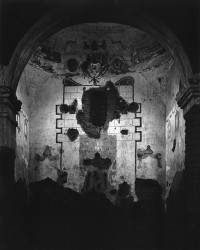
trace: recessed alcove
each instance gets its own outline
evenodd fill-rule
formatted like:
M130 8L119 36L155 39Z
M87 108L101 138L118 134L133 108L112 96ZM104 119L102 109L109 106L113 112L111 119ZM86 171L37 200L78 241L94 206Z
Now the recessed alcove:
M199 174L198 136L200 125L197 118L199 114L199 101L198 46L198 1L164 1L153 0L150 5L142 1L94 1L88 0L80 1L48 0L36 1L10 0L2 2L2 47L0 71L0 218L0 249L39 249L43 250L74 249L79 250L86 249L101 250L116 249L120 250L139 249L199 249Z
M58 169L67 173L67 180L63 185L80 193L88 176L88 168L83 166L84 159L93 159L95 153L100 153L102 158L111 160L111 166L104 171L109 184L106 188L105 193L114 203L116 196L110 191L118 189L120 184L126 182L130 187L130 194L136 198L135 189L135 178L147 179L151 178L158 182L162 189L163 199L168 191L166 181L171 184L176 171L184 168L184 123L183 114L176 104L175 97L179 89L181 78L175 62L170 53L154 38L142 30L125 25L110 23L87 23L65 28L45 40L34 52L25 68L18 85L17 96L22 102L22 114L18 119L24 120L26 124L26 132L21 125L17 133L17 155L15 171L15 179L26 178L30 182L40 181L48 177L57 182L58 177ZM149 144L154 154L138 158L138 152L144 152ZM42 157L47 146L51 152L52 157ZM68 132L76 131L74 136ZM68 110L73 106L73 113ZM174 148L174 140L177 140ZM63 107L67 107L63 112ZM39 158L34 156L39 154ZM100 185L97 190L101 190Z

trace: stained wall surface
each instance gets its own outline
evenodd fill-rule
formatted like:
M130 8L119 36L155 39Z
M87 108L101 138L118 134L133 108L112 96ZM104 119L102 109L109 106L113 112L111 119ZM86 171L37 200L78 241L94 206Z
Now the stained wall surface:
M87 169L83 165L84 159L94 157L95 152L99 152L103 158L109 158L112 164L107 171L110 188L117 188L120 183L124 181L131 185L131 190L133 194L135 178L152 178L149 174L152 168L156 168L156 174L153 178L157 180L163 188L165 193L166 171L166 160L170 158L166 153L166 148L169 144L166 140L166 116L172 111L174 95L169 104L169 96L173 91L171 84L173 61L167 52L153 39L141 31L121 25L109 24L87 24L81 26L70 27L51 37L35 52L26 67L26 76L29 87L29 104L30 142L29 175L30 181L37 181L49 177L56 181L58 177L58 169L68 172L68 181L66 186L78 191L82 190L87 174ZM77 122L76 114L61 114L59 107L64 103L69 105L76 99L78 103L77 110L82 110L83 87L87 90L91 88L101 88L109 81L113 82L122 98L129 103L133 101L139 103L139 110L135 113L121 114L120 118L110 121L107 131L103 133L99 139L89 138ZM161 158L158 165L158 161L140 164L137 154L137 149L144 150L150 145L154 155L160 154ZM66 134L69 128L77 129L80 135L72 142ZM128 135L123 135L119 132L124 129L128 130ZM125 79L133 79L131 84Z
M63 100L63 85L61 80L51 78L39 88L34 101L31 107L30 154L30 158L31 180L34 181L49 177L56 181L57 177L57 172L55 168L60 168L60 157L62 157L62 162L61 166L69 173L67 186L77 191L80 191L85 180L86 173L81 170L82 163L85 158L93 158L95 152L99 152L105 158L110 158L113 164L108 172L109 180L116 189L121 182L126 181L132 186L132 193L134 190L135 172L138 178L136 164L138 164L136 153L136 147L146 149L147 145L151 145L152 150L156 153L161 153L162 157L162 169L159 169L158 174L155 178L164 186L165 180L165 106L159 97L153 99L150 93L145 93L148 91L147 82L140 74L130 74L135 79L134 88L134 96L135 101L141 104L141 110L135 115L134 113L122 114L120 119L116 119L110 122L108 130L100 139L92 139L88 137L77 122L75 114L63 114L61 120L55 120L60 118L59 111L59 106ZM71 104L76 96L80 105L83 91L83 87L78 87L67 87L65 94L67 97L64 103ZM51 161L47 158L43 161L37 161L34 154L42 155L47 145L51 147L52 155L59 155L59 160ZM122 86L118 88L120 94L125 100L130 101L131 93L129 90L132 86ZM79 132L79 136L75 141L71 142L66 133L68 128L76 128ZM129 131L128 135L123 135L119 132L123 129L127 129ZM60 151L61 146L60 142L63 142L63 154L60 156ZM114 138L115 144L109 142L110 136ZM136 125L141 133L136 133ZM135 117L142 117L141 121ZM56 135L59 137L56 144ZM62 134L59 134L62 127ZM136 144L136 140L141 141ZM148 175L144 178L150 178ZM58 112L56 113L56 107Z
M40 84L37 88L30 107L30 181L38 181L45 178L49 177L56 181L57 179L57 170L55 169L59 167L59 153L60 145L56 143L56 105L60 105L62 98L62 81L58 79L49 78ZM50 146L51 156L56 156L55 158L51 158L47 157L43 159L39 160L36 159L36 154L42 157L47 145Z
M169 81L173 82L171 86L172 86L169 90L169 98L167 104L166 128L166 197L173 183L173 189L177 189L180 183L176 183L176 179L174 182L174 178L177 172L182 172L185 168L184 164L185 158L185 121L183 115L183 110L179 108L175 100L176 95L181 87L180 81L180 77L177 70L175 66L171 70Z
M131 113L121 115L121 117L110 122L107 131L102 131L101 137L99 139L89 138L78 123L75 114L70 114L62 115L62 119L58 121L58 127L62 130L62 134L58 134L58 141L62 143L64 151L62 157L63 159L62 164L63 168L66 168L69 175L69 181L67 187L74 188L78 191L81 191L86 177L87 171L83 172L80 167L83 163L83 160L89 158L93 158L96 152L99 152L103 158L107 158L111 159L112 164L108 172L109 181L112 185L113 188L119 186L118 185L122 180L122 176L134 189L135 171L135 151L136 141L142 140L140 133L136 132L136 127L141 127L139 116L141 111L139 109L137 114ZM78 102L78 108L81 109L82 105L81 99L83 94L83 86L67 87L65 89L64 102L69 105L76 98ZM134 86L130 85L126 85L117 87L119 93L126 101L131 103L133 100L133 90ZM79 137L72 143L66 134L69 128L76 128L79 132ZM128 130L128 134L124 135L120 134L122 130ZM85 90L89 89L94 86L86 86Z

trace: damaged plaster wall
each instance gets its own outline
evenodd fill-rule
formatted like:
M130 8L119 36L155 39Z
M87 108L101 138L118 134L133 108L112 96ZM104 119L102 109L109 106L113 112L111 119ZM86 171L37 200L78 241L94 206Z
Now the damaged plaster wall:
M30 106L30 181L36 181L48 177L57 180L57 168L61 166L64 170L69 172L67 186L79 192L85 180L85 174L82 170L82 162L85 157L93 158L95 152L100 152L103 158L109 157L112 162L108 175L114 187L126 180L130 185L134 193L135 176L141 178L140 171L138 171L139 161L135 154L136 149L145 150L149 144L155 154L161 154L159 169L156 164L157 171L155 178L165 190L166 166L165 158L166 142L166 116L171 108L168 100L170 95L174 98L170 89L170 74L172 74L173 61L167 52L158 44L141 31L120 25L108 24L87 24L79 27L70 27L49 39L44 43L45 49L39 48L31 58L27 67L29 74L28 80L31 93ZM78 109L81 109L81 100L83 92L83 86L97 88L104 86L107 81L117 82L124 77L132 77L135 85L131 91L129 86L118 86L120 95L129 102L134 101L141 104L141 112L136 115L141 118L141 128L137 129L142 133L135 133L135 126L140 126L135 113L122 114L120 118L110 122L108 130L99 140L89 138L77 123L76 114L59 114L59 107L63 102L63 80L73 85L68 87L64 91L64 97L69 106L76 98L78 102ZM72 142L66 135L69 128L77 129L79 133L78 138ZM128 135L123 135L119 132L124 129L128 129ZM145 178L149 178L148 171L143 170ZM59 151L63 142L63 152ZM150 170L155 164L147 166Z
M80 191L84 182L85 176L80 170L79 167L84 157L93 158L95 151L99 152L104 151L103 157L109 157L112 161L113 164L108 172L110 177L109 182L116 188L121 182L126 181L130 184L133 192L134 192L135 171L135 140L140 140L140 135L135 132L135 126L139 125L139 120L135 119L135 114L123 114L120 119L115 120L109 124L109 128L107 134L107 141L109 141L109 136L115 136L116 138L117 148L108 147L107 151L105 146L103 144L101 139L97 140L88 138L77 122L75 114L68 114L59 122L59 127L63 127L63 135L59 135L61 140L63 140L65 150L63 154L63 165L69 172L69 183L66 185L78 191ZM141 149L145 149L150 144L155 154L160 153L162 157L162 168L159 168L155 177L165 190L165 141L166 99L165 94L166 82L164 82L165 86L160 88L156 86L156 92L152 85L156 85L157 80L161 71L166 69L161 69L154 72L154 77L142 74L140 72L129 74L135 79L134 88L135 95L134 98L135 102L141 103L142 113L137 115L142 117L142 127L138 129L142 132L142 141L138 143L137 147ZM65 92L66 98L66 104L70 105L76 97L78 103L78 107L81 108L81 99L83 92L83 87L77 86L72 87L67 87ZM133 97L129 88L133 86L120 86L119 91L120 95L130 103ZM78 129L80 136L75 142L70 142L69 138L64 133L68 128L74 128ZM124 136L119 133L123 129L127 129L130 133ZM82 134L86 137L86 141L80 145ZM112 82L116 82L120 77L111 78ZM150 86L149 80L151 78L151 84ZM146 178L151 178L147 174ZM144 76L149 77L146 80ZM86 89L90 88L88 85ZM88 149L87 144L90 145ZM136 164L139 164L137 160ZM139 174L137 177L141 177Z
M48 177L56 181L57 179L57 168L59 168L60 150L60 145L56 143L56 105L60 104L62 97L62 81L58 79L52 78L45 72L39 70L41 75L44 76L39 79L39 84L37 81L37 86L33 96L31 100L30 113L30 181L38 181L44 179Z
M84 159L93 158L95 153L99 152L103 158L109 158L112 163L110 169L107 171L109 184L111 184L107 193L113 188L118 188L118 185L124 181L125 181L130 185L134 193L135 167L135 141L141 139L140 134L135 132L136 131L135 127L140 125L140 120L136 118L135 113L122 114L121 117L110 122L107 131L102 131L100 138L89 138L78 123L75 114L62 114L62 119L58 121L58 127L62 129L62 133L58 135L58 141L63 142L63 155L62 168L65 168L69 174L68 182L65 186L72 188L77 191L81 191L88 171L82 171L83 163ZM81 109L82 105L81 100L83 93L83 86L67 86L65 89L65 103L69 105L76 98L78 102L78 109ZM133 90L134 86L130 85L116 87L118 88L119 93L127 102L131 103L133 100ZM67 135L67 130L71 128L79 130L79 137L74 141L70 141ZM121 134L121 130L128 130L126 135ZM85 91L94 86L84 86ZM118 78L112 79L115 83L118 79ZM138 116L142 114L138 114Z
M185 154L185 121L183 115L183 110L179 108L175 100L176 95L181 87L180 81L180 77L175 65L171 71L169 81L172 81L171 87L169 90L169 97L167 105L166 128L166 197L173 184L173 191L175 191L180 183L176 183L174 180L175 175L182 172L184 168Z
M155 71L157 72L151 71L146 74L142 73L137 74L135 89L136 96L135 101L142 103L142 141L138 143L137 149L145 150L149 144L154 153L155 154L160 153L162 158L162 168L159 168L153 164L146 164L148 165L145 170L144 168L144 172L141 176L142 171L139 168L139 160L137 157L137 167L136 174L138 178L152 178L152 176L148 174L150 169L156 167L156 176L154 176L154 179L158 180L163 189L163 192L165 192L165 138L165 128L166 110L165 99L166 83L166 79L164 79L164 88L161 84L160 89L158 84L159 70ZM151 72L152 76L148 76Z

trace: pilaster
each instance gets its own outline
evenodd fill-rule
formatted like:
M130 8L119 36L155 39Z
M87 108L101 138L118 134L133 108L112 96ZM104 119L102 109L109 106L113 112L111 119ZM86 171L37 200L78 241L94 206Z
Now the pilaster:
M16 137L16 113L20 110L21 106L21 101L17 100L16 96L15 96L10 88L6 86L0 86L0 202L5 202L5 198L8 194L8 190L10 189L14 182L14 165L15 157Z
M183 182L184 190L184 195L185 207L187 222L186 229L187 227L186 239L187 237L188 247L191 249L198 249L195 245L200 243L198 232L200 228L200 74L194 76L194 78L189 80L187 87L181 89L176 98L178 104L183 110L185 121L185 170Z
M186 171L193 172L200 174L200 74L194 76L194 78L189 80L187 87L181 89L176 98L179 107L183 109L184 116L186 129L185 128L186 136L186 142L185 140L186 145L185 154L185 167Z

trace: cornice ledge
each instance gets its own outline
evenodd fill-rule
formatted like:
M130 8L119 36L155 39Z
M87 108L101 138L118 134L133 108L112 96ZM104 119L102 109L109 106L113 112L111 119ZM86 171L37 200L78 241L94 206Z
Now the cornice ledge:
M7 86L0 86L0 105L8 105L14 113L18 113L16 112L20 111L21 107L22 104L20 100L19 101L14 93L13 93L11 88Z
M200 105L200 74L196 74L193 78L188 80L188 85L180 90L176 97L176 100L179 107L184 110L184 115L195 105Z

